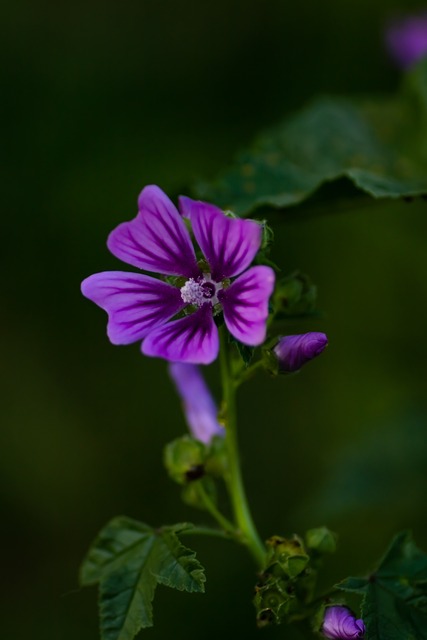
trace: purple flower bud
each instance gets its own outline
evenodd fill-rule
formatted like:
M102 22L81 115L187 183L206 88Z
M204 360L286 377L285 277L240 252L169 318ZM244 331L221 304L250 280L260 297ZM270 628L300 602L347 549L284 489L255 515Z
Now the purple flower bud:
M407 69L417 62L427 54L427 13L417 15L409 16L403 19L392 22L387 29L385 35L385 44L390 55L400 68Z
M304 364L320 354L324 349L328 343L327 337L324 333L316 332L309 332L309 333L298 335L282 336L273 351L277 358L280 372L293 372L299 370Z
M325 610L324 619L321 631L324 636L332 640L351 640L364 637L366 629L362 619L357 619L348 607L340 605L330 605Z
M169 366L169 372L172 379L182 400L186 419L192 436L196 439L205 444L209 444L214 436L223 436L225 432L224 428L218 423L217 414L217 408L199 368L195 365L180 363L171 363Z

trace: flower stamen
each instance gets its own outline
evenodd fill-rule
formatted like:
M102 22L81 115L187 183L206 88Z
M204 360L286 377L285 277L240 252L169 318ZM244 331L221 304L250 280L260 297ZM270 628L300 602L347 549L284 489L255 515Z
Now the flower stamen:
M217 293L222 287L221 283L217 283L213 281L208 273L196 280L193 278L188 279L184 285L180 290L182 300L186 303L199 307L208 302L212 304L212 306L218 304L218 300Z

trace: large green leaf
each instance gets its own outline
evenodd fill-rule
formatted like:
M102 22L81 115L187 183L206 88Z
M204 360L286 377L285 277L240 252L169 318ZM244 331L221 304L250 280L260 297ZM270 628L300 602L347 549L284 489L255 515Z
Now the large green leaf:
M244 151L237 157L236 162L213 182L196 185L197 196L244 216L258 209L280 209L301 203L309 199L331 206L356 197L393 198L417 196L427 194L427 62L423 62L406 78L398 95L388 98L364 100L360 99L328 98L317 99L305 109L267 131L257 139L251 148Z
M362 615L367 628L367 640L427 640L427 555L416 547L409 532L402 532L395 537L376 571L366 578L350 578L337 585L341 590L363 594Z
M180 524L155 530L144 524L126 517L119 517L112 520L100 533L88 553L82 565L80 578L82 585L100 583L100 606L101 636L102 640L132 640L141 629L152 626L153 622L152 609L152 602L157 584L162 584L182 591L195 592L203 592L205 579L204 570L195 557L195 553L183 546L177 536L179 532L190 529L192 525Z

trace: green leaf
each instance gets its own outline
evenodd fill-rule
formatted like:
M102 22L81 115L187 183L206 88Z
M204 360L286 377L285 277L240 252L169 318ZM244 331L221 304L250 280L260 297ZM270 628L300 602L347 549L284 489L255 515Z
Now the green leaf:
M427 640L427 555L417 548L408 532L402 532L395 537L376 571L367 578L350 578L337 585L340 590L363 594L362 609L362 617L366 625L368 640Z
M312 203L324 205L329 210L334 203L343 206L355 197L392 198L420 196L427 193L427 62L423 62L406 78L400 93L393 97L372 99L319 98L295 115L289 117L260 136L251 147L240 154L233 165L214 182L196 185L196 194L200 197L242 215L247 215L257 209L282 209L311 199Z
M119 517L112 520L100 533L89 551L81 569L80 580L82 585L100 583L100 615L102 640L132 640L141 629L153 626L152 604L157 583L183 591L204 593L205 576L203 568L195 557L195 553L182 545L177 534L192 528L190 524L179 524L155 530L144 524L126 517Z

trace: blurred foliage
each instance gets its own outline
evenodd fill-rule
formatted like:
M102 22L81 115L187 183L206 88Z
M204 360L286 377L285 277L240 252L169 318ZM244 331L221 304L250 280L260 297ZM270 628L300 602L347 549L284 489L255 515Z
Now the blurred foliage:
M0 459L3 550L2 631L7 639L90 640L97 637L96 590L78 591L77 568L95 532L118 512L155 524L194 519L195 511L183 505L161 465L163 445L187 429L163 362L142 358L138 347L114 348L105 339L106 317L81 297L78 283L92 272L123 267L105 250L107 232L136 213L136 198L143 185L155 182L171 195L198 179L210 180L258 132L318 94L394 93L401 80L382 52L382 24L392 13L419 8L419 3L360 0L295 3L272 2L156 3L151 0L121 3L78 0L72 3L6 1L0 42L4 165L1 346L3 368ZM419 451L409 450L408 416L418 415L420 438L426 427L425 363L426 359L426 202L396 203L320 218L282 214L268 216L276 237L272 256L286 274L298 268L316 281L321 317L289 321L289 333L316 330L328 333L329 350L299 375L284 379L255 378L241 391L239 409L244 474L262 536L284 535L325 524L340 533L336 563L328 563L327 583L371 565L395 530L411 527L420 546L427 547L427 518L424 507L427 479ZM246 554L225 541L196 540L194 545L207 573L206 595L197 599L159 587L156 606L169 615L157 617L151 640L172 634L178 640L201 628L206 639L237 633L258 638L252 602L253 568ZM311 509L317 492L348 455L363 462L367 449L365 439L379 427L382 435L371 448L378 448L378 474L366 486L358 475L358 498L351 513L345 508L349 485L343 482L341 498L334 509L320 499L315 514ZM389 458L380 454L392 447L407 494L389 491L383 504ZM388 445L389 427L399 433L399 443ZM219 391L214 369L206 372L215 392ZM270 638L284 636L281 628L262 631ZM378 507L370 506L372 494L378 496Z
M422 196L427 195L427 103L425 92L427 81L427 62L422 61L416 70L406 77L401 93L389 98L357 100L338 98L322 98L259 137L250 149L240 153L234 165L211 184L199 184L195 190L201 199L215 202L242 215L248 215L262 207L264 213L272 208L280 209L301 203L311 198L329 209L356 206L362 195L368 195L377 199Z
M420 640L427 638L427 554L418 549L407 531L396 535L381 561L377 569L366 578L349 578L338 585L341 590L363 595L362 606L362 616L366 625L367 637L379 640L399 640L403 638L416 638Z

